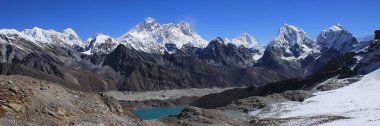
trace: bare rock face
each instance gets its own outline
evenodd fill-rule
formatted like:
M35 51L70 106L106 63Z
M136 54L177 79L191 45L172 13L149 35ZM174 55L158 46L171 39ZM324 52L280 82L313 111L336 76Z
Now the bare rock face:
M375 39L380 39L380 30L377 30L373 33L375 33Z
M112 97L104 94L105 93L101 93L99 94L101 98L101 99L104 103L105 104L107 105L110 111L116 114L121 115L123 114L123 110L121 105L120 105L119 101Z
M368 48L369 51L372 51L376 49L380 48L380 30L377 30L373 33L375 33L375 37L373 41L374 42L371 42L370 46Z
M291 100L292 101L297 101L302 102L306 99L311 97L312 95L313 94L309 91L301 90L290 90L288 91L287 91L280 93L280 95L287 99Z
M203 48L184 47L181 49L182 53L193 56L198 58L204 62L215 66L232 67L234 67L243 68L252 66L256 61L251 57L259 51L255 50L249 49L242 46L237 47L236 45L228 43L229 44L227 44L219 37L214 40L210 41L210 42L207 47Z
M11 63L13 62L17 62L21 60L26 54L26 52L25 51L8 44L0 44L0 58L1 62Z
M43 72L56 76L63 78L62 65L63 67L64 63L57 59L46 54L29 53L24 59L23 58L20 62L25 65L31 68L42 71Z
M162 118L159 120L169 125L176 125L197 126L207 125L224 126L243 126L247 125L248 122L244 122L236 120L235 120L224 115L222 113L220 110L212 109L203 109L191 106L185 108L180 114Z

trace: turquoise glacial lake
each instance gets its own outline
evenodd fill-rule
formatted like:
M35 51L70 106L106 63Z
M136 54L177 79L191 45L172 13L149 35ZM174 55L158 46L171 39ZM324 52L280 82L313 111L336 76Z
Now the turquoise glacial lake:
M132 112L138 116L143 120L153 120L158 119L162 117L165 117L170 115L179 114L186 106L182 105L184 106L173 107L161 108L150 108L140 109L132 110Z

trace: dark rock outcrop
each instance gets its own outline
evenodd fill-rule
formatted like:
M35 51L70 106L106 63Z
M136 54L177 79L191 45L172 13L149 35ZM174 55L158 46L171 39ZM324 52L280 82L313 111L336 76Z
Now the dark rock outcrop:
M211 41L206 48L201 49L195 52L195 56L207 63L218 66L231 67L247 67L252 66L255 62L253 58L252 57L252 53L254 53L254 51L241 46L238 47L232 44L225 44L223 40L221 38L217 38L217 39Z
M65 65L64 64L64 63L57 59L55 59L55 58L43 53L42 55L35 53L29 53L25 58L20 61L20 63L24 65L39 71L43 72L56 76L63 78L63 74L61 66Z
M229 125L238 126L244 126L248 125L248 122L243 121L239 120L235 120L225 115L219 110L207 109L203 109L195 107L189 106L184 109L181 113L177 115L173 115L159 119L161 121L169 125L176 125L197 126L208 125L223 126Z
M374 32L375 36L374 40L371 42L369 47L368 48L369 51L372 51L378 48L380 48L380 30L377 30Z

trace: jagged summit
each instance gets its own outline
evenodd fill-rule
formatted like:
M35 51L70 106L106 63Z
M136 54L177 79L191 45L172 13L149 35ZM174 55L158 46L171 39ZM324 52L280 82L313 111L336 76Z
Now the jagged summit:
M168 23L170 24L160 24L155 21L155 19L148 17L143 23L136 26L119 38L118 41L131 45L134 48L141 51L152 53L162 53L169 50L164 46L167 44L175 44L178 48L182 48L183 45L187 45L197 47L205 47L208 42L199 35L192 30L190 24L183 22L176 24Z
M230 43L235 45L238 46L242 46L247 48L262 49L263 49L263 47L259 45L257 41L253 36L246 32L244 33L243 33L239 36L237 38L231 39L226 38L223 40L227 43Z
M352 51L353 46L358 43L356 38L347 30L341 25L339 24L332 26L325 30L324 30L317 36L316 41L319 44L324 48L327 49L334 49L338 51L343 52Z
M35 42L35 39L32 37L28 35L26 35L15 29L0 29L0 35L4 35L4 38L0 36L0 42L3 43L10 43L11 41L15 41L16 37L14 36L20 37L18 38L22 38L31 42ZM6 35L9 38L5 38Z
M87 40L86 44L86 52L84 52L85 54L98 53L109 53L115 49L120 43L115 39L108 35L106 35L102 33L98 33L96 34Z
M293 25L287 24L289 23L284 23L280 29L280 30L283 29L281 30L285 29L289 30L289 29L297 31L303 32L305 31L301 28L297 27Z
M23 31L21 33L31 37L34 38L35 41L39 43L51 44L58 45L64 47L66 46L64 45L68 45L76 49L77 50L83 50L84 48L84 44L82 41L73 29L69 28L66 29L62 32L58 32L52 29L46 30L38 27L34 27L31 29L26 29Z
M206 47L207 48L214 48L214 46L221 45L225 45L225 42L221 37L217 36L216 38L212 39Z
M346 30L345 29L342 25L338 23L338 24L335 25L330 27L331 28L329 28L326 30L338 31Z
M296 44L300 45L305 42L306 39L309 43L308 38L306 35L306 34L303 29L300 28L292 25L286 24L284 24L280 29L277 37L276 37L274 42L277 43L281 44L292 45Z
M369 51L372 51L380 48L380 30L376 30L374 33L374 40L371 42L369 47L368 48Z
M64 35L65 34L68 34L69 36L69 38L67 38L71 40L75 39L82 40L80 38L75 31L71 28L67 28L63 30Z
M144 22L139 24L134 27L128 32L123 35L122 37L127 36L129 32L147 32L151 32L161 27L161 25L155 21L156 20L150 17L148 17Z
M295 59L301 59L307 57L309 54L318 52L317 50L318 46L315 42L308 38L308 37L304 31L304 30L298 27L292 25L286 24L284 24L279 30L278 36L268 45L268 49L269 48L273 50L280 55L282 55L282 59L288 59L286 60Z
M217 36L216 38L211 41L216 41L222 43L224 43L224 41L221 37Z
M150 24L155 23L155 19L151 17L147 17L145 20L144 24Z

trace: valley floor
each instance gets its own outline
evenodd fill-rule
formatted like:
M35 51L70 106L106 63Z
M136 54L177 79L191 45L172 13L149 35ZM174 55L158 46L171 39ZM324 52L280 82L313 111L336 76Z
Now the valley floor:
M192 88L190 89L177 89L169 90L151 91L141 92L127 91L121 92L123 91L111 91L106 93L107 95L112 96L118 100L129 101L137 101L156 100L160 100L177 99L183 97L194 97L192 96L198 97L203 96L208 94L221 92L225 90L231 89L233 88L201 88L203 89L196 88Z

